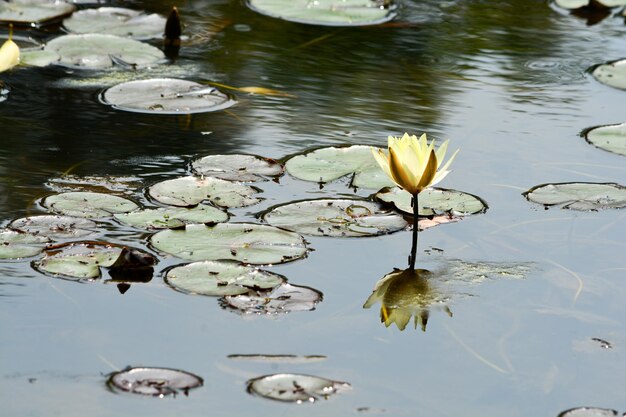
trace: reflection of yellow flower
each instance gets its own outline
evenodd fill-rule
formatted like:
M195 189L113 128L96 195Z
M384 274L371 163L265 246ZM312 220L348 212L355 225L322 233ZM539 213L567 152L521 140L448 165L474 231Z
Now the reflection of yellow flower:
M413 195L417 194L425 189L438 183L450 172L448 168L455 157L458 149L454 154L440 169L440 167L445 157L448 145L447 139L435 152L434 147L434 141L428 143L425 133L419 139L414 135L410 136L406 133L400 138L388 136L388 147L389 155L385 154L382 149L372 148L372 152L377 162L394 182L399 186Z
M12 39L12 35L10 35L8 40L0 47L0 72L5 71L13 67L19 63L19 58L20 52L19 48Z

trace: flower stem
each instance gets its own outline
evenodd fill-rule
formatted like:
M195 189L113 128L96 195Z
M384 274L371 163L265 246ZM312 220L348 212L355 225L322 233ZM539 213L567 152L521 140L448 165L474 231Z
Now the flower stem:
M417 254L418 234L418 213L419 209L418 200L418 192L412 196L411 204L413 209L413 228L412 245L411 254L409 258L409 265L411 270L415 270L415 266Z

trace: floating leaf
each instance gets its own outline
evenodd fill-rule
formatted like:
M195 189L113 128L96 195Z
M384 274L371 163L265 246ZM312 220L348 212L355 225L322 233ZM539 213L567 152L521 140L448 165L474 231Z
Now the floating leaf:
M209 177L202 178L193 176L187 176L164 181L153 185L148 190L150 197L164 204L186 207L193 206L207 200L218 206L228 208L249 206L257 203L261 200L252 196L257 193L257 189L246 185Z
M95 9L84 9L76 12L69 18L64 20L63 25L69 32L81 34L88 33L93 33L106 34L129 37L139 40L144 40L161 38L163 34L166 20L164 17L157 14L147 14L142 11L116 7L102 7Z
M45 207L53 211L64 215L89 218L106 217L121 213L125 213L136 210L140 207L137 204L127 199L109 194L89 192L69 192L49 196L43 199L42 204Z
M213 226L199 225L188 225L182 230L167 230L161 231L152 236L150 241L155 248L180 258L194 261L199 260L235 260L250 264L271 264L288 262L306 256L306 244L300 235L270 226L254 224L237 223L235 224L218 224Z
M262 216L263 220L274 226L304 234L320 236L347 237L372 236L390 233L404 229L408 225L402 216L383 209L380 204L363 200L343 199L320 199L316 200L306 200L274 207Z
M560 205L565 209L585 211L613 208L621 208L626 206L626 187L613 183L598 183L572 182L570 183L554 183L539 185L530 189L522 194L530 201L536 203L545 205L547 207L555 205Z
M611 87L626 90L626 59L622 59L602 64L601 64L591 68L591 72L592 76L602 83Z
M429 188L420 193L418 198L419 210L418 212L420 216L433 216L441 214L446 214L455 217L460 217L468 215L484 213L488 208L485 202L478 197L461 191L436 188ZM376 198L382 201L392 203L399 210L412 215L413 211L411 204L412 196L407 192L397 187L387 189L383 190L376 194Z
M13 0L9 2L5 1L0 2L0 24L7 24L11 23L19 25L27 25L40 26L57 22L63 18L72 14L75 9L73 5L63 1L44 1L22 0Z
M51 51L47 51L42 48L38 48L36 49L31 49L21 50L20 57L20 64L29 66L40 67L44 67L53 64L59 60L60 56L55 52Z
M70 34L51 39L43 49L60 55L56 64L73 68L86 69L102 69L109 68L118 63L131 67L146 67L162 61L165 57L162 51L155 47L136 40L112 35L98 34Z
M247 390L249 393L261 396L265 398L280 401L302 403L306 402L312 403L321 398L326 399L330 396L351 389L350 384L309 375L283 373L263 376L249 380L247 383Z
M4 230L0 230L0 259L14 259L30 257L34 256L42 252L45 243L49 242L49 239L44 236L39 236L19 231L3 229Z
M135 227L153 229L175 228L194 223L208 223L213 224L227 221L229 217L227 213L217 208L199 203L196 207L188 208L179 207L175 208L167 208L149 209L127 213L114 215L114 218L125 224Z
M321 292L311 288L284 283L270 291L245 294L233 296L227 296L223 298L221 304L223 308L228 308L240 314L267 315L273 315L289 313L297 311L307 311L314 310L317 304L322 301L323 296Z
M394 7L384 7L383 5L391 2L381 2L373 0L317 0L313 2L306 0L248 0L248 6L255 11L268 16L299 23L330 26L358 26L379 24L392 20L395 16Z
M584 136L588 142L595 146L604 150L626 156L626 123L602 126L592 128L584 132Z
M45 186L57 192L76 191L102 192L106 193L109 192L130 194L141 186L142 179L137 177L127 176L86 176L64 175L60 177L49 179L45 184Z
M38 216L33 216L22 218L15 220L9 224L10 228L35 235L48 237L54 239L76 238L94 233L96 227L96 223L90 220L84 218L56 215L42 215Z
M227 95L214 88L191 81L171 78L156 78L151 79L131 81L115 85L104 91L100 96L100 101L117 109L132 112L160 114L187 114L209 112L221 110L232 106L236 103Z
M137 367L139 368L128 368L122 371L111 374L107 381L107 385L112 389L130 393L162 397L169 396L175 396L182 392L186 397L189 390L203 385L203 379L196 375L184 371L165 368Z
M264 181L269 177L275 177L283 174L283 169L282 165L274 160L251 155L234 154L236 155L211 155L200 158L192 162L191 167L194 172L200 176L208 176L222 179L230 181L236 181L249 182Z
M626 5L626 0L555 0L555 3L560 7L567 9L576 9L589 6L594 7L603 8L601 7L610 8L617 7Z
M285 163L285 168L289 174L301 180L324 183L338 179L347 175L353 175L349 186L379 190L382 187L394 185L375 160L369 146L355 145L347 147L332 147L322 148L292 157Z
M558 415L558 417L614 417L618 416L618 412L616 410L599 408L591 407L577 407L563 412Z
M276 274L234 262L218 261L203 261L175 267L169 270L165 277L165 281L176 290L186 293L213 296L236 295L249 293L255 291L269 290L285 282L285 278Z

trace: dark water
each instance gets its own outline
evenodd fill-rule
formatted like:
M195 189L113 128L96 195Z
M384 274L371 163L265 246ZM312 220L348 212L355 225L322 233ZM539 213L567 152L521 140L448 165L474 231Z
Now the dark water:
M625 158L589 146L578 133L589 126L624 122L626 93L599 84L584 71L592 65L626 56L624 18L610 17L593 26L542 1L512 0L504 1L404 1L395 24L361 28L323 28L283 22L256 14L237 1L177 1L191 44L183 47L179 61L141 74L69 72L60 68L20 69L0 75L12 89L7 101L0 103L0 222L40 212L37 201L51 192L43 183L68 171L76 175L133 175L148 183L183 174L193 156L226 153L252 153L277 159L312 147L337 144L385 145L387 135L427 132L431 138L451 140L451 147L462 149L443 185L481 196L491 206L486 214L421 232L419 262L433 272L454 316L433 307L426 331L382 326L377 307L362 309L377 280L396 267L405 268L410 242L409 232L368 239L307 238L314 251L304 260L271 268L294 283L314 287L325 294L316 310L275 317L244 317L221 310L216 299L174 292L162 282L161 269L182 261L168 258L159 263L155 279L120 295L114 285L73 283L39 275L24 261L0 262L0 408L2 416L111 416L115 415L194 416L338 416L361 415L416 416L556 416L561 410L584 405L624 410L623 375L626 368L624 257L626 222L624 211L578 212L538 207L526 201L520 193L540 183L569 181L626 182ZM227 112L180 117L122 113L98 103L97 95L105 87L121 80L152 74L215 81L234 86L259 86L288 92L297 98L238 95L238 104ZM105 374L129 365L179 368L201 375L206 383L187 398L161 399L112 394L105 389ZM284 404L247 395L246 380L274 372L306 373L351 383L352 391L311 405ZM293 199L353 194L342 182L319 190L317 186L285 177L280 184L263 183L263 204L231 211L236 221L254 220L258 210ZM228 354L326 355L326 360L302 364L235 361ZM106 238L144 248L146 237L113 231ZM170 2L133 2L130 6L167 14ZM448 279L458 270L476 270L455 283Z

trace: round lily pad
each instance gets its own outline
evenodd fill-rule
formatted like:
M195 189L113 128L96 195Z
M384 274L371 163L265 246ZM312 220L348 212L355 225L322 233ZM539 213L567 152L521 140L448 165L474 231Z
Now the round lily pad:
M201 113L222 110L236 104L232 98L213 87L186 80L169 78L155 78L151 79L131 81L115 85L104 91L100 96L100 101L117 109L132 112L159 114L184 114Z
M55 63L60 59L59 55L55 52L51 51L47 51L42 48L31 48L23 50L22 48L20 51L20 64L22 65L38 67L44 67Z
M248 0L247 4L252 10L268 16L299 23L329 26L358 26L378 24L392 20L395 16L395 6L385 7L382 2L371 0L317 0L313 2L308 0Z
M34 256L42 252L44 245L50 240L44 236L39 236L19 231L3 229L4 230L0 230L0 259L14 259L30 257Z
M85 33L93 33L108 34L120 36L131 37L138 40L145 40L159 38L163 36L166 18L157 14L147 14L142 11L116 7L102 7L94 9L84 9L76 12L69 18L64 20L63 25L69 32L82 34Z
M116 64L137 68L150 66L164 60L165 56L162 51L153 46L133 39L103 34L69 34L50 40L43 50L58 54L60 58L54 64L81 69L102 69L109 68Z
M384 209L377 203L363 200L345 199L319 199L317 200L306 200L279 206L273 208L262 216L263 220L274 226L304 234L320 236L345 237L372 236L390 233L404 229L408 225L402 216Z
M592 67L591 72L592 76L602 83L615 88L626 90L626 59L621 59Z
M112 389L131 393L161 397L170 396L175 396L180 393L187 395L189 390L203 385L203 379L198 376L191 373L175 369L144 367L128 368L122 371L111 374L107 381L107 385Z
M253 182L260 181L265 181L269 177L276 177L283 174L283 168L280 163L274 160L251 155L233 154L235 155L211 155L200 158L192 162L191 168L197 175L213 177L231 181Z
M584 132L584 136L588 142L595 146L604 150L626 156L626 123L621 123L623 124L600 126L592 128Z
M175 228L194 223L206 223L213 224L227 221L229 217L227 213L217 208L203 204L190 208L177 207L173 208L162 208L141 210L130 213L116 214L114 218L125 224L135 227L150 229L156 229Z
M33 216L17 219L9 224L10 228L40 236L45 236L54 239L75 238L85 236L93 233L96 228L96 223L90 220L83 218L58 215L42 215L38 216Z
M131 194L141 186L142 179L138 177L128 176L84 176L64 175L60 177L51 178L46 181L45 186L57 192L80 191L84 191L110 193L110 192L117 193Z
M220 207L228 208L249 206L257 203L261 200L252 196L257 193L257 189L246 185L210 177L203 177L187 176L159 182L150 187L148 191L150 197L159 202L165 204L184 207L193 206L207 200Z
M350 384L309 375L281 373L277 374L267 375L252 379L247 382L247 391L251 394L258 395L265 398L279 401L301 403L312 403L321 398L326 399L332 395L346 391L352 388Z
M213 296L218 296L246 294L255 291L269 290L285 282L285 278L276 274L234 262L218 261L202 261L172 268L166 273L165 280L173 289L186 293Z
M352 175L349 187L376 189L394 185L393 181L384 173L372 155L371 147L359 145L345 147L332 147L322 148L291 157L285 164L285 168L290 175L302 180L323 183L335 180L348 175Z
M586 6L590 3L590 0L555 0L555 4L560 7L566 9L577 9Z
M201 260L234 260L250 264L272 264L288 262L305 256L307 249L304 241L300 235L270 226L254 224L236 223L222 224L212 226L200 225L187 225L184 229L164 230L157 233L150 238L151 244L157 249L180 258L194 261Z
M271 290L262 292L258 290L256 293L250 292L246 294L224 297L221 301L221 306L239 314L246 315L271 315L284 314L299 311L307 311L314 310L317 304L322 301L323 296L322 293L312 288L284 283Z
M57 213L72 216L90 218L105 217L136 210L140 207L134 202L124 198L109 194L89 192L68 192L49 196L43 199L42 204L45 207Z
M570 183L555 183L539 185L530 189L522 194L530 201L536 203L545 205L547 207L556 205L560 205L562 208L583 211L593 211L601 209L614 208L622 208L626 206L626 187L613 183L596 183L572 182Z
M0 24L32 25L39 26L55 23L67 16L71 15L76 7L66 1L44 1L22 0L13 0L11 1L4 1L0 2Z
M599 408L593 407L577 407L565 411L559 414L558 417L614 417L618 416L618 412L616 410Z
M598 8L612 8L626 5L626 0L555 0L555 3L560 7L567 9L576 9L588 6Z
M456 217L482 213L486 211L488 207L486 203L477 196L460 191L436 188L429 188L420 193L418 197L419 211L419 216L434 216L440 214L446 214ZM376 194L376 198L382 201L392 203L399 210L412 215L413 211L411 204L412 195L398 187L394 187L383 190Z

